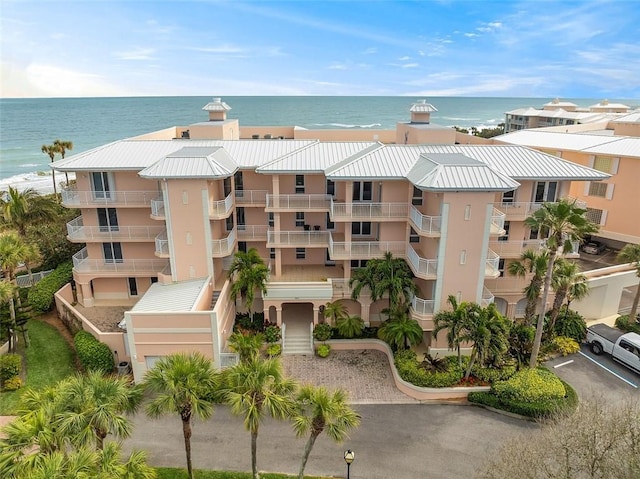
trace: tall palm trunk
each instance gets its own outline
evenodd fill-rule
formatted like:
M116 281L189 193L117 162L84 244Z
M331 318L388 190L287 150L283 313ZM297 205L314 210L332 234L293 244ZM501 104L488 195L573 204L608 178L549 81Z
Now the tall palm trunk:
M477 356L477 348L474 346L472 353L470 357L469 365L465 374L465 380L468 380L470 376L471 372Z
M9 301L10 319L10 326L11 334L10 332L9 352L15 352L17 347L17 334L16 315L15 300L12 296Z
M310 435L308 440L305 446L304 453L302 459L300 470L298 475L298 479L304 479L304 471L311 451L314 445L317 438L322 431L314 431Z
M190 440L192 435L190 420L190 415L187 419L183 418L182 420L185 449L187 463L187 467L188 475L189 479L193 479L193 475L191 455L191 444Z
M542 300L541 310L538 317L535 337L530 358L529 367L534 369L537 365L537 360L541 344L544 325L545 313L545 306L547 302L551 286L554 265L558 249L555 247L549 251L549 256L548 265L545 278Z
M105 431L96 430L96 449L101 452L104 448L104 440L106 436L107 435Z
M559 315L560 309L563 303L566 298L568 292L567 288L562 287L557 290L550 315L548 329L549 332L552 332L556 321Z
M252 473L253 479L259 479L258 471L257 466L257 443L258 431L257 427L251 431L251 451L252 469Z

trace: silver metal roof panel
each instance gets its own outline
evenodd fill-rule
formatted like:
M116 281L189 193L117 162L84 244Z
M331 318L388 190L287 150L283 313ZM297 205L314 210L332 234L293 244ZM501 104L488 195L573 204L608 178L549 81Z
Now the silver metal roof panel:
M238 168L237 164L221 146L215 147L185 147L166 156L154 164L140 171L139 175L144 178L154 178L158 179L169 178L222 178L231 176Z
M209 278L185 281L167 284L153 283L138 302L134 306L131 310L132 312L173 311L193 311L198 299L209 282Z

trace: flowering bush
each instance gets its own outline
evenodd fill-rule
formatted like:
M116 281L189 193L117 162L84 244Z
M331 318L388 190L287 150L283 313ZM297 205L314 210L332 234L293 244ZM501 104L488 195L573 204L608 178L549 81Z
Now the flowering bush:
M563 356L567 356L569 354L575 354L580 350L580 346L577 341L569 337L559 336L553 340L553 348Z
M567 394L564 386L558 377L548 370L542 368L532 369L527 368L517 372L509 380L496 382L492 387L492 391L500 400L511 400L529 402L534 402L564 398Z
M326 344L322 344L317 347L317 355L322 358L326 358L329 354L331 349L329 345Z
M21 379L19 376L15 376L8 379L3 382L3 390L8 391L13 391L17 390L21 388L23 384Z

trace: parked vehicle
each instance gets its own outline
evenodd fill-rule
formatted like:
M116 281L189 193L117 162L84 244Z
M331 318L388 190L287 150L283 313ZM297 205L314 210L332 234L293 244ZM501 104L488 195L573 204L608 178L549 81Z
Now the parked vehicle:
M582 251L588 254L597 255L604 253L606 249L606 245L604 243L597 241L589 241L582 246Z
M615 360L640 373L640 335L635 333L624 333L621 331L604 324L597 324L587 328L587 341L590 345L591 349L594 354L599 355L604 352L610 354Z

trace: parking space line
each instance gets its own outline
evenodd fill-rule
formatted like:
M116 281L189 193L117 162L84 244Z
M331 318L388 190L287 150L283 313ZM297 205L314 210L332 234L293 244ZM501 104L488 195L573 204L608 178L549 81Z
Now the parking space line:
M557 368L573 363L574 362L573 360L569 360L562 363L556 365L552 367Z
M631 386L636 389L638 389L638 386L606 367L581 351L579 351L579 354L586 358L613 375Z

